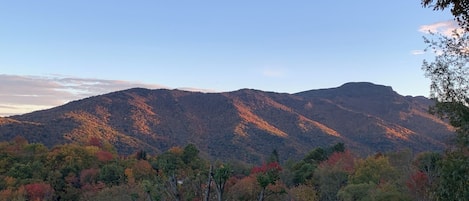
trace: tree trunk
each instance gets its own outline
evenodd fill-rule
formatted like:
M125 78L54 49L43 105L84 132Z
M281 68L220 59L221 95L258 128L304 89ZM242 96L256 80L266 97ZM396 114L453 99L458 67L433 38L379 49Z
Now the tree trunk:
M265 188L262 188L261 192L260 192L258 201L263 201L264 199Z
M210 198L211 184L212 175L213 167L214 166L210 165L210 168L208 176L207 187L205 195L204 201L209 201Z
M173 173L170 178L170 184L171 192L173 195L175 199L175 201L179 201L181 200L179 191L177 185L178 185L177 180L177 179Z
M223 191L217 191L218 199L218 201L222 201L223 195Z

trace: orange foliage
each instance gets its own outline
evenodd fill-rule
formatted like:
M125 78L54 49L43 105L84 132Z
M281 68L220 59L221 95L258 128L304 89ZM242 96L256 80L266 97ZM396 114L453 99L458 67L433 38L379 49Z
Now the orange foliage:
M133 172L131 168L126 168L124 171L124 175L126 176L128 183L133 185L134 183L135 185L135 178L133 174Z
M183 151L184 151L181 147L177 146L173 146L175 147L171 147L168 151L168 152L178 155L182 155Z
M24 186L21 186L16 190L10 188L0 191L0 201L4 201L19 200L26 200L26 194Z
M113 160L114 156L112 155L113 154L107 151L103 151L101 150L96 153L96 155L97 159L102 162L107 162Z
M144 160L139 160L134 164L132 168L135 179L139 180L147 178L152 176L156 174L156 172L148 161Z
M235 185L232 186L229 190L230 197L234 200L254 200L257 198L257 194L260 190L260 188L255 177L253 176L247 176L238 181Z

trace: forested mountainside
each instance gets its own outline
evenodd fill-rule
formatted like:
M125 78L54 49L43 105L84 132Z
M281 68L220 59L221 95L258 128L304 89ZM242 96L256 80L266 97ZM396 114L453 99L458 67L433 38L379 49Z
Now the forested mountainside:
M239 160L247 162L256 162L264 160L274 149L279 152L282 160L289 158L300 158L314 147L331 145L341 141L354 152L364 155L379 152L408 149L418 152L427 150L436 151L443 150L446 142L453 131L450 126L427 112L432 101L423 97L412 97L399 95L390 87L368 83L348 83L336 88L314 90L293 94L268 92L249 89L220 93L207 93L160 89L154 90L135 88L87 98L71 102L55 108L0 119L0 140L8 141L17 136L24 136L30 143L38 142L50 147L59 144L75 142L86 143L92 138L97 138L115 146L120 154L130 154L142 150L151 153L160 153L172 147L194 144L200 149L202 155L213 159L228 160Z

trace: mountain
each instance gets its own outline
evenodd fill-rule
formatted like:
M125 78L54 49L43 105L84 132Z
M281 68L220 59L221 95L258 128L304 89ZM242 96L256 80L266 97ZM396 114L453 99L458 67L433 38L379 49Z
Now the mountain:
M269 92L249 89L220 93L207 93L160 89L154 90L135 88L87 98L50 109L0 119L0 140L9 140L16 136L23 136L31 142L39 142L51 147L57 144L74 142L86 144L92 137L101 139L114 145L121 154L130 154L142 149L152 153L159 153L175 146L183 146L189 143L195 144L205 156L215 159L228 160L234 159L249 162L260 162L276 148L283 159L290 158L299 158L312 149L319 146L328 146L341 142L356 153L368 154L409 148L415 151L439 151L445 148L444 144L454 131L449 125L426 112L432 101L423 97L401 96L390 87L368 83L348 83L336 88L315 90L293 94Z

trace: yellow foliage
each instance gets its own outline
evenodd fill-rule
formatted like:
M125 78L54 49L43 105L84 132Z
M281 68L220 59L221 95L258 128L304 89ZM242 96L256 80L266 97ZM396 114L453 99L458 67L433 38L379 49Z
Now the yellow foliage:
M5 183L7 187L13 187L15 185L16 181L16 179L12 177L8 176L7 175L4 179Z
M133 174L133 170L130 168L126 168L124 171L124 173L127 178L129 184L135 184L135 178Z
M181 147L178 146L172 147L167 151L176 155L182 155L183 151L184 151Z

